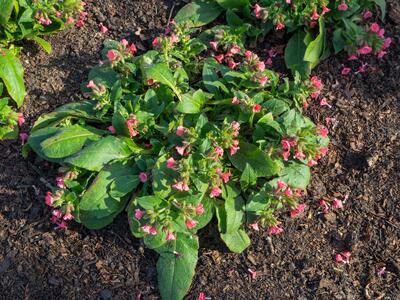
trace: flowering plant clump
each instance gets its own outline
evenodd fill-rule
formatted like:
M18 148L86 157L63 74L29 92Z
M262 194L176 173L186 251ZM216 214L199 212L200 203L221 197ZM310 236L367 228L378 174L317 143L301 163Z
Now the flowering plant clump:
M85 90L90 99L79 103L69 103L42 117L35 123L27 145L43 158L61 165L54 189L47 193L45 202L54 209L52 221L59 228L67 228L69 220L73 219L92 229L102 228L112 222L116 216L126 208L132 234L161 255L157 264L160 291L163 299L182 299L190 286L195 269L199 244L196 233L216 216L221 238L232 252L241 252L251 244L246 230L266 228L271 235L283 231L275 211L286 210L293 219L300 215L306 208L302 200L310 180L310 170L328 151L328 130L322 125L316 125L301 113L302 104L321 88L321 82L315 77L305 83L301 82L298 75L294 82L265 67L257 54L246 49L238 37L227 30L208 31L207 37L195 38L190 27L173 23L167 34L152 41L154 49L138 56L135 45L125 40L120 42L106 41L103 53L104 62L91 70Z
M18 114L12 110L8 104L9 101L8 96L14 101L18 108L21 106L26 95L26 91L23 79L24 71L18 57L21 48L14 46L14 42L26 39L33 40L41 46L48 52L51 52L51 45L45 40L40 37L54 32L63 29L71 24L82 25L87 14L82 10L85 3L77 0L67 0L63 1L53 0L47 1L5 0L0 2L0 77L1 81L0 96L6 95L0 106L0 139L7 138L15 138L18 134L17 122L20 127L23 117L16 117Z
M305 78L309 76L311 71L321 60L326 58L333 52L337 53L343 50L347 51L350 60L356 60L368 54L373 54L380 58L384 56L392 40L385 36L385 30L372 20L373 11L377 5L381 10L382 19L385 17L386 5L385 0L282 0L278 1L264 0L255 1L245 0L241 1L229 0L201 1L198 0L188 4L178 13L177 20L182 21L190 21L192 26L201 26L211 22L225 10L228 26L235 27L246 25L247 29L245 33L249 36L256 37L267 33L272 30L292 33L285 51L285 61L288 68L299 73Z

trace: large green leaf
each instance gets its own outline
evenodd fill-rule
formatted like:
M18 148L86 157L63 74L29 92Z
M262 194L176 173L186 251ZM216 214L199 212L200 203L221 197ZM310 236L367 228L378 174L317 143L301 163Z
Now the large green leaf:
M240 142L239 146L240 150L233 156L229 155L229 159L235 167L241 171L243 171L248 163L253 169L257 177L270 177L276 174L280 171L280 165L272 160L267 154L262 151L255 145L244 142Z
M313 69L319 62L324 49L325 35L326 34L325 30L325 26L324 19L321 17L319 20L319 33L315 40L311 41L308 45L305 52L304 56L304 60L311 63L311 69Z
M146 78L148 79L152 79L156 81L166 85L170 87L179 98L180 98L181 93L177 85L176 80L173 75L169 67L166 63L161 63L154 65L146 66Z
M251 186L256 184L257 180L257 176L252 167L248 164L246 164L245 168L241 176L240 180L240 184L242 189L245 190Z
M134 174L135 170L128 164L119 162L108 166L101 170L82 197L78 207L78 219L82 224L91 229L99 229L111 223L114 217L123 210L128 199L126 198L114 198L110 195L112 192L113 182L130 175Z
M0 0L0 25L5 26L6 26L9 19L11 15L13 10L14 0Z
M311 176L310 169L309 167L301 163L293 162L292 162L287 166L285 166L282 170L279 175L282 181L283 181L290 186L294 188L306 189L310 181Z
M180 300L184 298L191 284L194 275L198 257L198 250L199 246L197 237L181 233L177 233L176 240L165 243L164 245L156 250L160 255L157 265L159 288L163 300Z
M304 60L304 56L307 48L304 40L306 36L305 32L301 30L297 30L294 34L290 39L285 50L285 54L284 56L287 67L292 70L292 72L298 71L301 75L304 78L308 77L311 71L310 65L311 64Z
M16 103L19 108L24 100L26 93L24 82L24 72L23 67L19 60L13 51L5 49L0 49L0 77L4 82L8 92L11 97Z
M168 169L166 163L166 156L164 155L159 158L154 167L152 171L153 180L152 182L152 186L154 194L161 198L165 198L169 195L171 191L171 187L174 182L174 178L177 178L177 172L171 169Z
M385 18L386 12L386 0L372 0L380 7L382 20Z
M202 108L202 107L206 101L206 98L204 92L200 89L193 93L194 94L190 93L182 95L182 101L179 102L176 108L178 112L184 113L187 114L193 114L201 112Z
M177 14L174 19L178 23L182 24L187 23L192 27L199 27L210 23L216 19L220 15L223 10L223 8L215 2L210 0L195 0L188 4L183 7Z
M240 197L233 198L229 198L225 199L226 224L226 231L223 233L228 233L228 234L236 232L241 226L243 221L244 211L244 202L243 198L239 196Z
M237 231L229 233L221 233L220 235L222 239L225 243L229 249L231 251L237 253L241 253L249 246L251 241L246 232L242 229L238 229Z
M79 125L67 126L69 127L58 128L54 135L48 138L40 143L41 151L45 156L49 158L53 158L57 159L66 157L76 153L77 152L82 149L82 148L88 140L96 141L101 137L97 133L93 132L93 131Z
M99 171L110 161L129 157L132 153L132 151L126 143L122 139L112 136L108 136L103 138L98 141L91 144L74 155L66 159L65 162L81 168L93 171Z

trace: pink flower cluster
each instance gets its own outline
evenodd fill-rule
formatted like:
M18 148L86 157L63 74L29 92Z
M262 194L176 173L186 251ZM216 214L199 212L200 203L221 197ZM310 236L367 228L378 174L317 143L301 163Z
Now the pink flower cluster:
M138 126L138 121L135 115L131 114L129 119L126 121L126 125L127 127L131 138L135 137L140 133L136 130L137 124Z
M344 204L347 200L349 196L347 193L343 198L342 200L335 198L334 197L332 201L330 201L323 199L320 200L319 204L322 209L323 213L328 213L328 212L330 208L331 207L336 210L342 209L344 208Z

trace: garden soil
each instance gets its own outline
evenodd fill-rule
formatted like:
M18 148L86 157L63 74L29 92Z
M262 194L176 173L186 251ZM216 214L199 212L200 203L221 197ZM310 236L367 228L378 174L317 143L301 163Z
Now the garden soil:
M286 211L280 217L285 232L270 238L264 230L251 233L252 245L242 254L230 254L220 240L213 226L206 227L200 234L200 251L196 275L187 299L196 299L201 291L213 299L400 299L400 29L400 7L397 1L391 1L386 29L394 42L388 55L381 61L369 61L368 72L344 77L340 75L341 64L347 63L344 55L333 57L320 64L315 72L325 83L324 94L332 105L332 109L311 105L307 112L315 122L323 123L326 117L333 117L339 122L335 128L330 127L332 141L330 154L313 170L313 179L306 198L307 210L301 218L291 220ZM159 299L156 274L157 255L130 235L126 214L121 214L113 224L101 230L91 231L75 223L68 231L54 230L49 220L51 212L44 204L43 197L58 170L31 154L27 160L22 157L20 141L0 142L0 299ZM68 102L81 100L80 84L84 82L91 67L97 64L103 40L107 37L119 39L126 38L135 42L140 50L145 50L156 35L163 31L171 14L175 13L182 2L163 0L87 0L88 21L86 26L62 32L48 39L54 47L52 55L45 54L34 45L28 44L22 56L28 95L22 110L28 119L23 129L27 131L38 116ZM350 195L342 210L322 214L318 200L344 197L345 193ZM340 251L351 251L350 264L336 264L334 258ZM105 35L100 33L97 26L101 21L111 30ZM249 269L258 273L252 280ZM383 268L385 272L380 276L377 271ZM267 41L259 46L267 47Z

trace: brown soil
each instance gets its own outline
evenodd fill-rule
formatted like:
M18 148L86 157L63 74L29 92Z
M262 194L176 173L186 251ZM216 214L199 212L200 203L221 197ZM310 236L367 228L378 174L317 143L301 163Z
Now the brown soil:
M228 253L211 225L200 234L201 246L196 275L188 299L195 299L201 291L213 299L400 299L400 46L399 42L400 22L400 6L392 1L386 30L395 40L388 56L381 61L369 63L376 69L362 75L340 76L339 70L346 57L334 57L321 64L316 71L325 83L325 95L333 105L333 109L310 107L309 114L317 122L323 123L325 116L334 117L340 122L331 132L332 140L331 152L315 170L307 201L308 208L303 218L292 220L285 213L281 217L285 231L280 235L269 238L265 232L252 233L252 246L241 255ZM49 221L50 212L42 202L47 182L54 178L54 169L33 156L26 160L20 155L21 144L14 142L0 142L0 299L158 299L155 264L158 257L130 235L125 213L104 230L90 231L76 224L68 231L54 231ZM55 51L49 56L30 44L22 57L26 68L26 79L29 95L23 109L28 118L27 128L39 115L67 102L80 100L79 86L86 78L89 69L98 61L102 42L105 37L134 40L144 51L154 35L163 30L175 1L139 0L90 0L88 4L89 20L85 27L60 33L50 39ZM323 215L318 205L319 199L343 196L347 192L350 196L343 210ZM335 254L344 250L351 251L350 265L341 265L334 262ZM103 22L111 31L105 36L98 32L98 22ZM249 268L257 272L256 280L250 279ZM386 267L386 274L378 277L377 269Z

